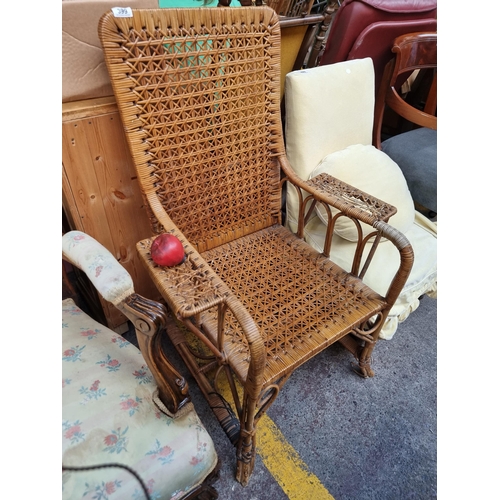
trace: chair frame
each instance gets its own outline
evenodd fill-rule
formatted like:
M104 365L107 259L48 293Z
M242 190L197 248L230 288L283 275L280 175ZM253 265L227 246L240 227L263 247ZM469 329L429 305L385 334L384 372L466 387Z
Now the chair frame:
M166 326L168 313L165 305L153 300L144 297L134 291L114 305L134 326L139 347L148 367L152 374L158 387L159 398L171 414L175 414L191 401L188 385L184 378L172 365L163 351L161 344L161 338ZM70 256L63 252L63 259L86 274L86 270L79 263L72 260ZM70 234L79 232L73 230ZM116 262L117 268L120 263Z
M281 128L279 93L279 16L270 7L134 10L131 18L116 18L109 12L100 19L99 33L121 117L141 187L150 214L153 236L137 243L139 255L168 306L179 328L166 330L237 451L236 480L247 485L255 462L257 424L295 369L333 343L340 342L358 359L358 372L364 377L374 376L369 361L385 319L405 283L413 263L413 250L406 237L387 223L396 208L326 175L305 182L295 174L286 157ZM340 217L350 217L358 231L357 249L350 272L343 270L328 259L331 238L327 236L322 254L304 242L304 230L316 204L337 209L339 213L329 212L328 235ZM399 267L385 296L374 293L361 281L381 238L388 238L401 254ZM186 255L185 262L174 268L161 268L152 261L150 249L155 236L163 232L172 233L182 241ZM300 201L299 229L295 235L281 225L281 203L285 182L295 185ZM312 314L326 318L313 325L300 326L307 317L293 315L292 292L309 294L293 282L305 280L314 290L316 305L310 299L301 310L314 309ZM280 338L269 323L274 317L272 312L257 309L269 297L269 301L282 300L275 310ZM264 269L275 275L271 278L262 273L239 288L236 284L247 271ZM219 384L221 376L227 376L233 407L226 403ZM263 210L250 219L233 206ZM278 277L282 265L293 268L292 277ZM370 235L364 235L359 221L374 227ZM368 242L376 239L367 258L361 258ZM234 82L240 75L249 81L240 87ZM254 125L261 115L266 117L266 123ZM243 111L235 109L244 101ZM307 268L307 278L299 273ZM270 278L274 286L263 283ZM290 313L278 315L289 307Z
M392 47L392 51L395 55L386 65L377 97L375 107L373 137L373 144L381 150L381 142L382 128L386 106L403 118L418 126L437 130L437 32L416 32L406 34L396 38ZM414 107L401 96L401 86L414 70L435 69L423 110Z

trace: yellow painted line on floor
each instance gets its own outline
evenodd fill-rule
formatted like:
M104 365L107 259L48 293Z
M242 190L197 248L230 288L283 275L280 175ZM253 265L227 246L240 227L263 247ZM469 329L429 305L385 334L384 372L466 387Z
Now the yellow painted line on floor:
M290 500L334 500L334 498L322 484L318 478L309 470L307 465L296 451L288 442L278 427L268 415L264 413L257 425L257 452L268 470L283 490ZM232 404L232 396L228 381L225 377L221 377L218 382L218 390L227 402ZM242 389L236 380L237 389L241 399L242 395Z
M320 481L308 468L294 448L290 445L278 427L268 415L264 414L259 421L257 427L257 451L267 469L278 483L290 500L335 500ZM219 389L226 401L232 401L228 381L220 382Z
M285 437L273 421L268 415L264 415L260 420L257 427L257 451L267 468L287 495L290 500L335 500L314 474L309 471L307 466L296 451L287 441Z

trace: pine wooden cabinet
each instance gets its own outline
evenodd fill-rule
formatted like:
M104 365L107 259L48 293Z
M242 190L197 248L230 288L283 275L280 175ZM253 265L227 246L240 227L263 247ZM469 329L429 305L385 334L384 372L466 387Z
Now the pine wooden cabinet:
M62 119L63 207L71 228L83 231L95 238L108 249L127 270L133 278L136 292L152 299L160 300L160 296L137 257L135 246L136 242L151 235L149 222L115 102L114 96L62 104ZM109 327L117 331L124 331L127 319L113 307L101 300L102 307Z

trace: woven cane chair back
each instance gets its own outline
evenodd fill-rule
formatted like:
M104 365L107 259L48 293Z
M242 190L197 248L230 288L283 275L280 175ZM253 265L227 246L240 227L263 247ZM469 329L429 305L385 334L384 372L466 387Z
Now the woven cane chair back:
M137 13L138 19L130 30L125 19L118 53L127 53L127 60L111 69L115 72L115 94L121 107L142 188L149 200L156 218L161 218L164 209L177 226L198 251L204 251L277 222L281 201L279 195L279 170L277 160L269 161L276 153L283 153L279 104L275 97L280 92L279 27L277 17L270 23L272 11L219 9L220 16L209 17L207 9L200 9L193 17L189 9L161 10L152 18L148 12ZM162 231L156 220L156 232Z
M237 480L246 485L252 472L256 450L256 424L295 369L336 341L341 341L357 358L362 376L372 376L369 359L383 321L407 277L412 261L411 245L386 223L395 208L332 179L301 181L288 164L283 145L280 115L280 32L278 15L269 7L134 10L131 18L115 18L111 12L102 17L99 31L113 87L143 193L150 207L153 233L168 232L177 235L183 244L187 257L184 263L169 269L155 266L149 251L154 237L137 243L138 253L180 326L167 330L237 451ZM374 226L374 233L394 241L402 256L402 264L386 297L379 296L362 282L359 261L365 243L361 243L351 274L328 259L328 245L322 254L309 246L300 233L307 222L307 209L312 204L334 205L347 216ZM284 182L294 182L303 201L300 232L297 236L281 225L281 196ZM226 403L221 386L222 375L227 375L234 411Z

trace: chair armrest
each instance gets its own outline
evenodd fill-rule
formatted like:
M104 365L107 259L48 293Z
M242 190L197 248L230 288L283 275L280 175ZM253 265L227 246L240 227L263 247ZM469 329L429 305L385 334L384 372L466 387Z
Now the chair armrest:
M290 183L297 188L300 202L299 227L301 218L306 219L302 222L307 223L307 218L313 207L308 209L308 214L304 214L305 205L309 202L326 204L335 208L344 214L372 226L374 222L380 220L386 222L398 211L395 207L338 179L326 173L321 174L311 179L305 181L298 176L290 165L286 155L279 158L285 176L281 181ZM305 191L309 196L304 197L300 190ZM303 230L303 226L299 231Z
M326 173L323 173L305 182L307 185L313 188L313 196L319 193L323 194L326 198L328 204L336 208L350 217L354 217L370 225L379 220L386 221L398 211L395 207L336 178Z
M115 306L121 302L128 296L134 293L133 281L130 275L108 250L93 238L86 234L80 231L71 231L63 235L62 240L62 244L63 258L85 273L94 286L103 298Z
M400 254L400 266L393 279L386 294L386 299L390 307L395 303L409 276L413 266L414 258L413 248L405 235L387 223L382 221L378 221L373 224L374 228L378 230L382 236L387 238L396 247Z
M412 269L414 258L412 246L406 237L399 231L390 225L387 220L398 211L395 207L375 197L337 179L325 173L319 175L307 181L302 180L294 171L285 156L279 158L285 176L281 182L289 182L296 187L299 198L299 207L297 235L304 239L304 229L317 202L335 208L343 215L347 216L355 223L358 233L357 247L353 259L351 273L362 279L366 273L381 238L386 238L395 246L400 255L400 265L385 295L386 300L391 308L397 299ZM325 237L323 254L329 258L334 226L337 218L328 210L328 223ZM362 268L360 269L363 252L368 242L371 238L375 239ZM373 227L375 231L364 237L359 221Z
M63 258L84 272L103 298L110 302L128 318L135 327L138 344L142 354L157 383L160 400L167 409L170 416L175 415L191 401L188 393L188 386L184 379L170 363L161 346L161 333L165 327L167 319L167 312L164 305L152 300L147 299L134 292L133 281L130 275L126 270L104 246L88 235L79 231L71 231L63 235L62 240Z
M226 312L230 311L239 324L248 344L250 356L246 387L249 399L257 401L265 367L264 344L260 331L252 316L220 277L190 243L165 212L160 210L155 215L166 232L174 234L181 242L185 250L186 258L184 262L174 267L159 267L153 261L149 250L155 238L148 238L137 243L137 251L155 285L162 294L172 312L212 353L215 357L221 359L224 351L224 319ZM221 321L218 339L210 339L195 325L200 313L216 311L217 316Z

